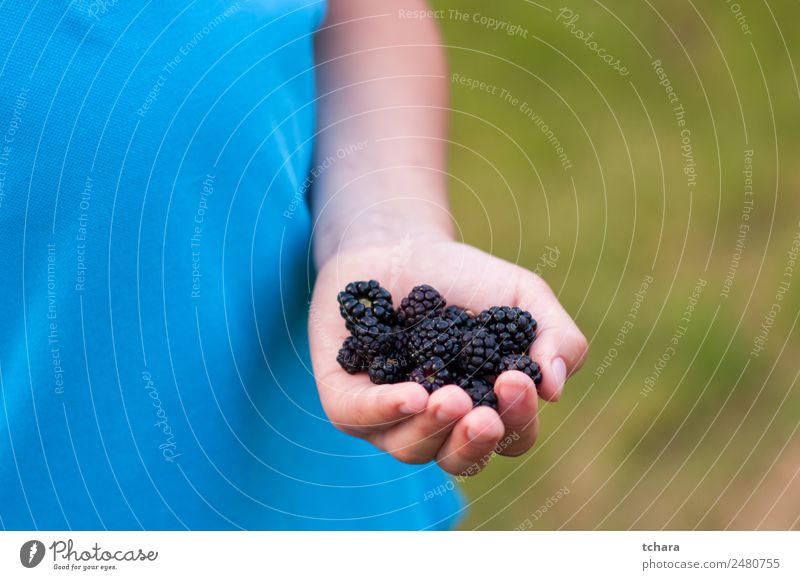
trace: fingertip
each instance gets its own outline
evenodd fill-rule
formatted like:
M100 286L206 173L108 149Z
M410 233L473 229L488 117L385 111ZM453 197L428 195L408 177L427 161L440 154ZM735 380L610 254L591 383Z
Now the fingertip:
M399 405L399 411L405 415L413 415L424 411L428 405L429 395L422 386L416 383L406 383L401 389L399 396L401 401Z
M498 397L501 407L507 408L513 405L518 405L524 402L529 394L535 391L535 385L532 379L520 371L514 370L503 372L499 375L495 383L494 390Z
M543 379L538 388L539 395L545 400L549 402L558 402L562 396L567 376L567 371L566 364L563 358L557 356L550 361L548 368L542 371Z
M476 408L466 416L465 420L466 424L466 433L468 440L472 443L481 444L495 440L499 440L505 432L504 425L497 412L489 407L483 406Z
M472 403L470 398L464 390L454 385L447 385L437 390L430 396L428 404L430 408L435 409L434 414L437 421L445 423L449 423L457 420L468 414L472 408Z
M563 358L557 356L551 363L551 369L553 376L554 383L558 386L559 389L563 389L567 375L567 371L566 364Z
M488 407L479 407L472 410L457 423L452 433L445 444L437 454L436 459L438 464L448 473L464 475L473 475L482 470L491 458L494 450L505 432L504 425L497 412Z

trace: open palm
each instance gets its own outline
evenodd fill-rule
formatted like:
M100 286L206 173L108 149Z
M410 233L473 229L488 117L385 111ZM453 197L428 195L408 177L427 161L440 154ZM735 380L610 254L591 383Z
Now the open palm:
M482 467L493 450L508 456L521 455L534 444L538 430L538 399L558 400L567 376L580 368L587 349L586 340L545 282L531 272L466 245L450 241L418 242L407 239L393 245L340 253L329 259L319 273L314 292L310 322L311 356L322 404L330 420L343 431L365 439L404 462L423 463L434 460L449 473L475 473ZM517 371L502 373L495 385L499 408L497 412L487 407L472 408L471 399L464 391L452 384L429 394L418 384L373 385L366 374L349 375L336 362L336 354L347 333L335 296L350 281L376 279L394 295L396 304L417 284L431 284L447 298L447 302L477 312L494 305L518 306L531 312L538 322L538 337L531 347L531 357L542 366L543 379L538 389L526 375Z

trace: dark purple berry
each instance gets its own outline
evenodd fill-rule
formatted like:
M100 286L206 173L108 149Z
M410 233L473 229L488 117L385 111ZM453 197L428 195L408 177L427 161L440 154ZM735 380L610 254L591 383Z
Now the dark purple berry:
M530 313L517 307L495 306L480 313L477 318L478 326L484 330L491 332L495 335L502 354L523 354L527 353L536 336L537 323Z
M366 360L362 355L359 349L358 344L355 338L351 336L346 339L338 353L337 360L342 368L351 374L363 371L367 368L368 364Z
M445 310L443 316L446 319L450 321L458 328L463 331L472 330L477 327L477 321L475 315L470 311L458 306L448 306Z
M457 357L461 349L461 333L449 320L439 317L424 320L408 331L408 350L410 358L419 365L430 359L438 357L448 364Z
M378 355L392 355L396 356L403 352L405 345L405 334L401 329L381 323L375 317L367 315L363 317L353 328L352 332L358 350L369 363Z
M450 373L444 362L441 358L434 357L424 363L412 371L409 376L409 380L417 383L423 386L430 393L434 392L445 385L453 383Z
M406 381L407 372L407 366L402 359L394 356L389 356L379 355L374 358L368 369L368 374L371 381L375 384L393 384Z
M347 285L344 291L340 292L337 297L340 308L340 314L345 319L347 328L352 331L354 326L366 316L372 316L383 324L394 325L396 316L393 307L391 294L375 280L354 282Z
M542 376L540 366L527 355L507 355L501 359L498 374L506 371L515 370L522 372L532 379L536 385L540 384L542 380Z
M473 407L484 406L488 406L496 410L498 406L498 401L493 389L493 385L484 379L472 377L464 380L458 385L470 395L473 403Z
M460 354L459 359L461 370L467 377L497 375L501 356L496 336L492 333L484 329L479 328L463 334L463 348Z
M429 285L421 285L414 287L407 297L403 298L397 312L397 317L400 324L406 328L411 328L418 324L424 320L441 316L446 305L446 301L436 289Z

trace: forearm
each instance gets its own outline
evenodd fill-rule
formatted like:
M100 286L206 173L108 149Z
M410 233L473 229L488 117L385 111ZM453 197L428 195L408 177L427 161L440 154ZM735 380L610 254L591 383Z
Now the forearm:
M318 132L312 205L317 222L315 229L315 258L320 267L333 253L362 245L367 231L371 240L390 243L410 236L417 238L443 238L453 236L446 192L447 75L445 57L434 20L401 17L401 11L427 9L423 0L331 0L328 17L316 39L318 94Z

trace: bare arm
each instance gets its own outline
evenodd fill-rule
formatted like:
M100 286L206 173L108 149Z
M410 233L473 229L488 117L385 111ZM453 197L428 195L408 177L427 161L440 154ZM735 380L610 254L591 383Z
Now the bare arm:
M311 356L321 400L329 419L341 430L367 440L404 462L423 463L433 460L450 473L478 472L500 443L502 455L517 456L532 447L538 432L538 400L558 401L568 374L579 369L586 351L585 339L544 281L525 269L454 241L446 194L447 83L445 58L434 19L409 17L427 6L420 0L331 0L329 15L317 39L319 94L319 131L316 154L319 171L314 184L314 252L319 271L314 292L310 330ZM472 408L471 398L459 387L451 384L429 394L416 382L373 386L365 375L349 375L336 363L337 348L348 334L334 297L349 281L377 279L391 290L397 301L415 285L429 283L443 291L449 302L478 311L496 304L518 305L534 313L539 323L539 337L534 343L530 355L542 365L544 378L538 390L530 378L516 370L501 374L494 386L500 413L486 407Z
M423 0L332 0L328 17L317 37L319 134L317 144L317 164L322 167L329 156L337 160L316 180L313 203L317 224L315 254L319 267L335 252L361 245L364 232L369 232L373 243L377 231L387 243L409 235L416 237L450 237L452 230L445 187L448 88L446 60L435 21L429 18L412 18L406 15L428 8ZM356 220L359 228L349 227Z

